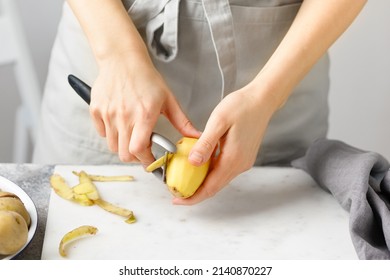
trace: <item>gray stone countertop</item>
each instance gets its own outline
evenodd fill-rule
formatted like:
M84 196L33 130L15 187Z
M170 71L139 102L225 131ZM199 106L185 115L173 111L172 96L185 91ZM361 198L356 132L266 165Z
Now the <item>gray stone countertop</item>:
M32 240L22 252L13 259L17 260L40 260L41 256L46 224L50 193L50 184L49 179L55 166L47 165L23 164L1 163L0 166L0 175L15 183L27 193L33 201L37 209L38 217L38 224L36 232Z

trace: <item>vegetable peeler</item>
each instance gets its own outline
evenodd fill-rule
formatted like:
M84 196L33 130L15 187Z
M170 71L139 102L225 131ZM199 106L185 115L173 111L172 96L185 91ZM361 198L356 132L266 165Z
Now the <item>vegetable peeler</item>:
M172 143L169 139L157 133L153 132L151 136L152 150L159 150L163 149L164 158L164 162L163 166L152 171L153 174L160 179L166 184L166 171L168 160L170 154L174 154L176 151L176 145ZM77 77L73 75L68 75L68 81L71 86L80 97L89 105L91 100L91 87ZM154 144L160 147L160 149L152 145Z

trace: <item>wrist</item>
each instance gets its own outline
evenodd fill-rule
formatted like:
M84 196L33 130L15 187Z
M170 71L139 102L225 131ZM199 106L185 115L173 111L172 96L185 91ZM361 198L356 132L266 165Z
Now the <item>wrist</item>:
M94 44L93 50L96 61L99 66L105 62L114 60L119 59L119 60L124 59L128 59L139 60L137 59L148 57L148 52L144 44L136 44L129 42L124 42L125 40L106 39L106 43Z
M132 21L123 5L122 1L110 1L67 0L79 23L82 28L98 64L104 61L119 57L124 54L130 54L147 53L147 49L143 40L136 27Z
M111 48L105 49L101 49L95 53L95 58L99 69L108 65L114 65L117 63L123 64L127 64L127 66L137 65L138 68L142 68L143 65L152 63L146 48L135 48L132 46L120 45L122 46L114 46Z
M248 92L251 92L253 96L253 99L256 104L267 104L267 109L272 114L284 106L288 98L289 94L291 90L289 89L281 83L273 83L272 81L265 79L259 75L248 85L252 89Z

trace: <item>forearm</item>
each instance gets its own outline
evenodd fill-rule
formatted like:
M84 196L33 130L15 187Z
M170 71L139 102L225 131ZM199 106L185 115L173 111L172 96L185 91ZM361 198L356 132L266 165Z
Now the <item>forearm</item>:
M328 49L349 26L360 12L367 0L305 0L302 5L291 27L277 49L252 83L260 99L269 99L274 105L276 110L282 106L295 86L300 82L313 66L324 54Z
M146 47L141 37L126 11L120 0L67 0L67 1L78 20L87 37L98 63L108 58L113 55L126 53L137 55L145 55L147 51Z

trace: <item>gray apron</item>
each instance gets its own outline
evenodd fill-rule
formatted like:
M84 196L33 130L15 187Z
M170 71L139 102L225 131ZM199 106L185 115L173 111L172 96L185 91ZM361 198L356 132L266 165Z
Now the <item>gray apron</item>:
M197 129L203 130L212 111L225 95L246 85L257 75L284 37L300 7L302 1L292 0L169 0L135 1L123 0L124 5L147 45L154 64L162 75L176 97L182 108ZM33 162L59 164L96 164L121 163L117 155L110 152L107 147L106 140L98 135L90 117L87 105L75 94L67 83L67 75L73 73L92 85L97 75L97 66L87 41L77 21L65 2L62 17L52 53L42 106L42 120ZM317 138L326 136L328 125L329 60L326 54L294 90L284 107L274 115L267 129L255 165L287 164L293 159L302 155L310 144ZM165 118L161 116L154 131L161 133L175 142L180 136Z

